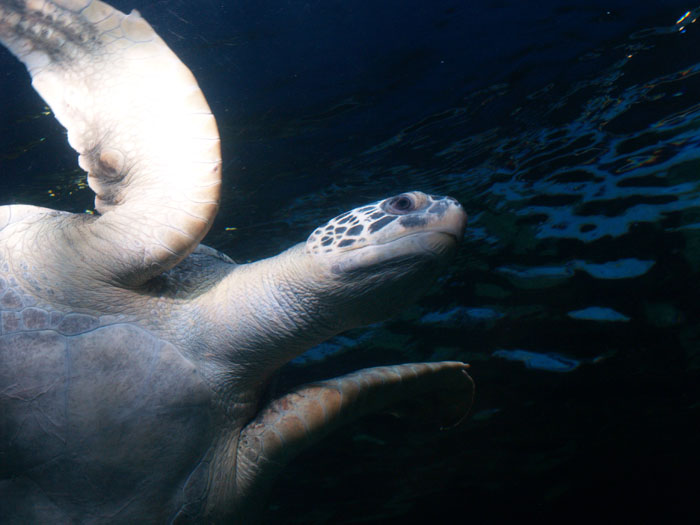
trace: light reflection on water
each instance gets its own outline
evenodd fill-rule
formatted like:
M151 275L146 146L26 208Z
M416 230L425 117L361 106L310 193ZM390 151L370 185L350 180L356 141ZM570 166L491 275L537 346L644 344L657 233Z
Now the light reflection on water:
M584 325L598 323L612 334L618 329L610 321L634 321L654 324L654 312L670 308L674 320L689 318L673 294L646 290L657 299L631 300L627 287L636 287L641 297L648 282L672 271L664 245L674 245L674 253L687 264L685 279L698 272L698 222L700 218L700 103L700 62L693 52L700 40L694 22L698 9L689 11L679 24L639 31L594 53L580 56L579 62L601 61L606 66L572 83L553 83L521 97L511 97L520 87L514 83L500 82L487 89L465 96L463 106L444 109L404 128L356 157L335 162L356 174L351 185L330 187L283 210L287 223L310 221L310 216L351 194L370 193L378 184L412 186L429 192L449 194L459 199L471 215L464 248L449 280L451 304L431 313L427 305L422 315L443 316L440 326L448 325L455 308L497 307L503 318L480 328L485 334L481 352L522 346L521 335L503 336L504 327L531 314L532 323L522 331L539 332L565 330L551 326L558 322L581 337L562 350L560 338L539 337L539 343L521 351L567 353L591 360L596 352L586 347ZM476 130L473 122L490 112L501 117ZM460 320L452 323L455 338L466 329ZM499 297L481 293L487 289L500 289ZM311 212L307 206L312 200L320 205ZM623 341L615 351L627 352ZM577 325L566 324L565 318L577 320Z
M471 212L470 228L480 232L477 236L508 240L494 223L494 215L512 214L517 225L510 235L529 235L535 239L562 238L592 242L607 236L622 237L634 224L660 222L671 214L692 211L700 206L697 172L700 155L700 107L697 97L699 62L659 75L658 60L663 60L663 54L695 42L674 27L639 33L608 51L625 56L597 75L566 86L550 86L547 92L525 97L532 107L515 106L508 117L490 128L466 135L473 116L517 88L503 83L471 96L465 106L441 111L397 132L394 136L365 151L360 157L335 162L346 170L358 170L353 187L327 188L317 197L319 203L329 203L349 193L369 192L378 181L389 185L398 181L437 193L449 193L460 199ZM288 221L307 221L306 200L283 211ZM561 113L571 117L559 123ZM392 165L392 159L401 159L402 164ZM693 20L695 10L684 21ZM371 167L363 178L361 170Z
M540 431L527 417L544 413L557 424L539 442L547 457L550 440L581 434L578 449L584 451L597 436L565 419L571 412L583 411L592 398L591 426L613 426L630 412L649 422L654 415L690 409L693 395L672 393L682 374L700 370L700 329L697 324L700 262L700 70L698 9L691 9L674 23L640 30L583 53L568 65L579 74L565 72L542 86L523 85L516 66L484 88L458 96L397 130L381 122L367 122L383 137L355 154L326 155L323 163L313 156L325 152L324 127L335 128L369 105L367 93L350 93L293 121L262 121L275 140L313 131L319 135L319 145L307 161L284 172L262 173L255 193L228 192L219 222L207 240L239 260L272 254L306 237L317 225L347 209L399 191L414 189L457 197L471 215L466 240L448 277L423 301L394 321L339 337L307 353L291 376L335 358L348 369L390 362L432 359L460 359L472 362L479 393L474 420L457 437L449 458L430 457L434 465L448 464L439 477L449 479L455 464L465 473L492 475L492 486L527 477L526 468L513 461L502 461L509 468L496 471L505 448L527 455L507 438ZM82 211L93 199L75 168L75 154L65 149L60 160L33 155L49 135L54 144L66 141L39 103L32 110L40 118L12 124L20 128L40 121L42 133L21 144L5 143L3 165L18 158L43 177L13 195L11 200ZM634 395L660 383L657 377L673 378L661 386L668 399L653 412L633 412L639 403ZM344 465L346 472L317 470L307 486L319 491L321 474L338 483L342 473L352 476L353 466ZM226 138L244 134L224 111L216 114ZM479 444L480 429L487 445L502 439L502 447L482 445L485 468L463 443ZM301 485L308 463L291 467L287 488ZM287 517L297 502L281 493L279 515ZM273 197L280 206L254 217L255 206ZM292 199L284 199L284 188L308 185L311 189ZM562 453L551 463L564 467L576 451ZM356 468L366 481L369 464L358 462ZM378 447L372 450L385 461L390 451ZM419 447L407 448L407 463ZM238 167L227 151L227 166ZM411 59L396 67L411 68ZM588 460L595 465L595 447ZM594 419L602 411L609 419ZM0 185L3 198L10 190Z

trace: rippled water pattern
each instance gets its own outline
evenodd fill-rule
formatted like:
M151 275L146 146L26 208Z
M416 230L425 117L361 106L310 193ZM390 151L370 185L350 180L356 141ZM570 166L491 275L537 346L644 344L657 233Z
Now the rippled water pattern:
M700 66L699 57L690 52L700 41L695 23L698 10L691 10L679 23L640 30L595 52L577 57L579 63L606 62L602 57L615 58L594 75L569 84L552 83L504 108L500 105L517 86L500 83L471 96L464 106L451 108L426 117L355 158L338 162L347 170L371 166L366 178L357 177L352 191L360 192L380 182L408 181L415 187L455 195L471 214L466 246L450 283L463 292L452 299L466 307L487 304L498 311L502 321L493 323L492 332L498 331L504 322L520 317L527 301L536 317L547 315L600 323L650 322L661 307L672 325L696 314L685 310L671 293L644 298L645 310L625 290L653 270L653 280L678 270L682 259L688 280L697 275L696 247L700 225L700 104L697 97ZM306 220L309 201L327 202L348 188L331 188L301 200L284 213L292 219ZM506 115L479 133L464 134L483 113ZM528 351L562 350L560 340L544 338ZM519 345L519 341L494 335L490 344ZM588 353L572 340L567 350ZM666 245L673 245L673 253L665 253ZM678 261L671 259L686 247ZM625 282L615 289L615 280ZM397 158L402 164L390 165Z
M462 498L480 519L517 519L518 511L501 509L502 502L518 502L523 513L567 521L585 497L591 517L625 508L646 517L669 512L682 521L688 514L688 488L681 480L699 465L692 437L700 408L700 306L700 76L700 31L695 8L675 24L640 29L577 57L576 64L588 72L572 82L555 80L534 92L524 93L517 82L500 82L464 98L463 104L427 116L337 166L358 174L348 186L331 187L292 206L290 215L302 219L309 202L330 202L348 192L371 192L375 184L406 185L457 197L471 214L466 244L443 287L404 318L350 338L332 340L304 357L327 362L330 356L373 358L462 359L473 363L479 396L469 429L454 440L450 457L429 457L443 466L437 473L455 481L435 482L443 499L424 499L425 510L439 503L460 513ZM599 479L614 480L617 490L600 489ZM409 509L410 495L390 500ZM458 463L461 474L445 475ZM340 445L319 461L344 450Z
M221 214L207 241L240 261L271 255L304 238L322 223L345 210L399 192L414 189L457 197L471 216L465 242L449 272L426 298L394 320L342 335L309 351L281 374L279 386L377 364L454 358L471 362L478 392L473 417L457 430L441 434L380 419L352 426L292 464L279 484L271 510L273 523L342 523L429 520L466 513L477 522L517 522L516 510L554 522L570 522L573 514L597 518L617 508L643 513L656 501L665 520L681 519L692 495L683 479L699 470L694 421L700 420L700 36L699 7L674 2L648 6L621 0L612 7L597 1L539 6L507 1L488 6L414 3L410 17L398 3L288 2L268 6L243 0L229 5L208 0L201 5L232 17L227 23L190 20L190 4L176 1L162 14L160 1L141 10L193 69L216 113L223 139L225 188ZM27 202L79 211L91 208L92 197L60 130L39 101L28 96L10 109L0 153L2 202ZM18 67L7 76L13 91L30 89ZM393 25L410 27L400 38L390 31ZM331 44L344 52L325 57Z

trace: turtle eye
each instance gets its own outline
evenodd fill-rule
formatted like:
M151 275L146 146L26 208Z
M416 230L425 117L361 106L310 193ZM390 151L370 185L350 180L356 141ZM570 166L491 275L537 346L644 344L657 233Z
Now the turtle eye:
M386 211L395 214L399 214L399 215L408 213L414 210L415 206L415 202L411 195L407 194L403 194L397 196L390 199L386 202Z

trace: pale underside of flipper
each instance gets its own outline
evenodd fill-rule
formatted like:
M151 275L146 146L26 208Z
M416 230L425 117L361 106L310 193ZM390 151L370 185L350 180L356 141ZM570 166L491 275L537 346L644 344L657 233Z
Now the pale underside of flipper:
M330 380L303 385L267 405L256 418L243 429L238 447L237 478L240 490L257 490L256 484L271 476L301 451L339 427L364 415L399 408L403 415L423 417L425 413L416 414L405 410L407 406L431 406L433 416L442 427L456 425L465 418L472 406L475 385L467 372L469 365L459 362L438 362L407 364L366 369Z
M101 267L124 284L137 285L178 263L196 247L209 229L218 208L221 177L220 140L215 120L194 77L137 11L126 15L97 0L0 0L0 40L27 66L35 88L67 129L69 143L80 154L79 163L88 173L88 182L96 194L95 206L100 215L95 218L76 221L62 231L73 249L84 250L79 259L87 260L99 253Z

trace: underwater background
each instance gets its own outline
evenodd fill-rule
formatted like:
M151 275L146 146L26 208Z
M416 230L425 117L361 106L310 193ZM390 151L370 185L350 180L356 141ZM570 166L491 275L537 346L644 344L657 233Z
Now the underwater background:
M449 271L425 298L392 320L334 338L292 362L280 375L278 387L380 364L449 359L469 361L478 390L471 418L456 428L442 431L434 424L379 414L344 428L292 462L275 487L267 522L297 524L455 522L486 523L535 519L571 523L613 521L692 523L697 519L700 454L700 27L700 6L687 1L563 0L423 1L409 0L159 1L122 0L110 2L124 12L136 7L194 72L217 118L222 137L225 168L222 210L206 241L241 262L268 256L305 239L316 226L350 208L408 190L451 195L471 214L465 241ZM74 211L91 210L94 198L58 123L31 88L24 67L0 49L0 204L28 203Z

